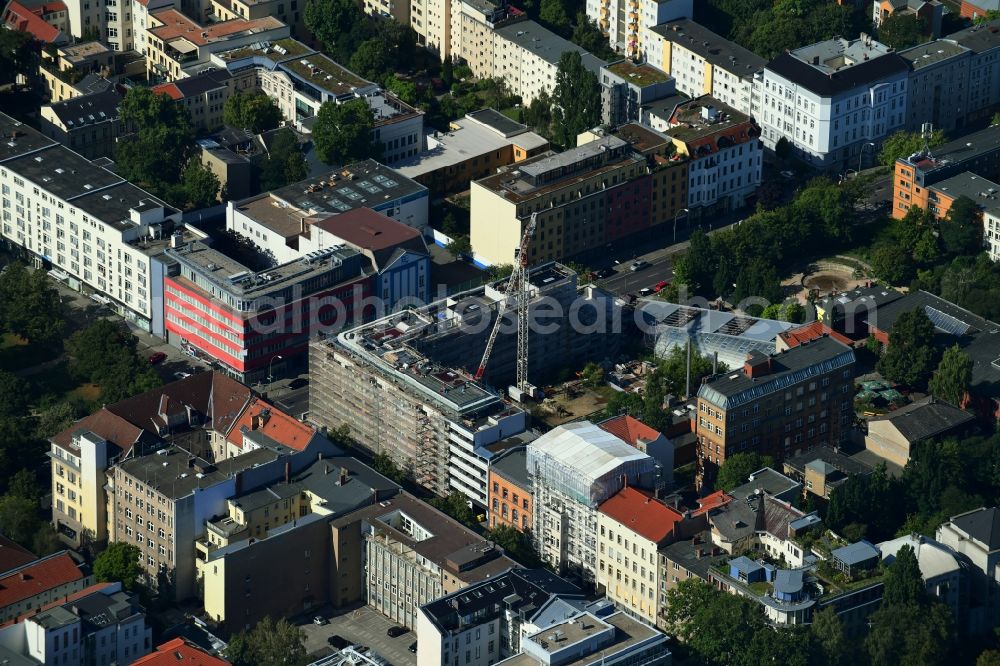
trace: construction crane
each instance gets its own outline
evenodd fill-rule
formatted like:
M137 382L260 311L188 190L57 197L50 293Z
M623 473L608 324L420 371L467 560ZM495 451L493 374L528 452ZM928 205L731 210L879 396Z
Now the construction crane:
M513 269L506 286L505 297L499 303L497 317L486 344L483 356L475 375L476 381L483 377L497 337L505 310L509 306L517 309L517 357L516 388L523 393L530 393L531 388L527 378L528 370L528 323L529 319L528 306L529 299L528 260L530 246L537 223L537 213L532 213L519 245L515 250Z

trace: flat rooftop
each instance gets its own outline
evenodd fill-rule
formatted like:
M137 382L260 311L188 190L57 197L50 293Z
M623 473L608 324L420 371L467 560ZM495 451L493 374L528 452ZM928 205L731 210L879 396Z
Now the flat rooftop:
M91 41L79 43L69 46L64 46L59 48L59 52L63 58L70 62L79 62L88 58L109 53L110 49L105 45L98 41Z
M362 89L374 87L376 85L360 77L323 54L314 53L298 60L288 60L283 63L283 68L295 74L302 79L321 89L329 91L337 95L343 95Z
M966 53L970 50L958 44L940 39L897 52L903 59L910 63L911 68L916 71Z
M1000 125L994 125L931 149L929 154L922 152L899 159L927 175L938 169L942 169L973 160L985 155L1000 152Z
M263 447L214 464L198 458L186 450L172 445L159 452L124 461L119 466L124 473L155 489L170 499L175 500L185 497L197 488L208 488L235 476L239 472L276 460L280 455L276 452Z
M750 122L750 118L711 96L703 96L677 106L671 121L672 126L663 132L686 143L692 142L721 133L731 134L730 129ZM736 138L749 139L748 135Z
M495 29L495 34L503 39L516 45L553 65L557 65L563 53L571 50L581 54L583 66L588 70L599 76L599 70L608 63L586 51L581 47L561 37L534 21L529 20L518 22Z
M673 146L671 139L667 135L640 124L636 123L628 123L617 128L616 133L618 137L630 143L635 150L645 153L647 151L668 145Z
M966 196L982 208L989 208L997 206L1000 201L1000 185L970 171L967 171L937 182L929 187L950 197Z
M321 216L325 217L363 207L379 210L389 207L399 200L428 195L426 187L373 160L366 160L329 172L323 176L308 179L234 203L236 209L285 238L297 236L301 231L300 217Z
M624 59L608 65L604 68L615 75L640 88L669 81L671 77L664 72L648 64L636 64L630 60Z
M613 632L613 639L597 650L568 661L559 661L560 666L581 666L602 663L607 659L617 660L621 653L636 647L641 643L658 638L662 641L662 648L665 654L669 653L666 643L667 637L655 629L619 611L607 617L598 618L588 613L573 617L565 622L547 627L542 631L521 640L533 642L552 660L560 650L611 628ZM530 655L523 652L499 662L497 666L536 666L542 662ZM547 640L558 630L562 632L566 639L555 642ZM580 620L584 620L582 627Z
M985 23L981 23L948 35L945 39L954 41L976 53L980 53L1000 47L1000 41L997 34L1000 33L1000 18Z
M284 23L276 18L269 16L253 19L239 18L202 26L176 9L171 8L155 12L151 15L164 25L146 29L165 43L183 39L198 47L217 42L285 27Z
M485 108L466 114L466 118L474 121L492 130L496 133L504 137L509 137L529 131L526 125L517 122L500 112L491 108Z
M276 63L315 53L315 50L292 38L288 38L270 41L264 41L247 46L214 54L224 61L228 62L255 56L267 58Z
M511 144L511 140L480 124L466 119L451 122L454 129L444 132L434 132L426 137L428 149L394 164L394 169L408 178L416 178L430 172L456 165L468 160L499 150Z
M886 45L874 40L834 38L809 45L790 51L790 54L802 61L810 64L814 68L828 75L865 62L876 57L890 53L892 49Z
M694 53L708 62L725 70L744 76L749 76L764 68L767 63L765 59L715 33L692 20L686 18L650 27L652 31Z

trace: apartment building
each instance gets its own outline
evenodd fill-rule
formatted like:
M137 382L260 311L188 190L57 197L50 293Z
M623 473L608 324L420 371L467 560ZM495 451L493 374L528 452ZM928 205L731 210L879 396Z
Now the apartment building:
M882 22L892 16L900 17L901 16L914 17L922 21L929 32L929 36L935 39L940 36L943 16L944 4L936 0L880 0L872 4L872 22L876 29L881 26Z
M40 608L23 620L0 629L0 647L8 663L78 665L128 663L149 653L152 648L151 627L147 626L144 610L139 604L138 595L123 591L121 582L107 582L93 585Z
M972 67L972 51L958 43L940 39L897 52L908 64L910 69L906 111L905 130L919 133L925 123L931 123L934 129L950 132L964 125L968 113L967 102L970 92L969 78Z
M451 57L469 66L475 76L480 79L493 77L494 65L495 30L502 25L527 20L527 15L519 9L506 3L498 3L491 0L452 0Z
M586 4L586 11L588 18L597 22L599 27L608 37L611 47L619 53L624 53L627 58L634 59L644 52L648 45L645 40L647 27L654 26L667 22L694 16L694 0L589 0Z
M967 621L964 628L971 634L987 633L1000 623L1000 588L998 584L997 571L1000 560L1000 530L996 529L1000 521L997 507L987 508L983 507L953 517L938 528L935 537L936 541L963 557L971 566L966 569L970 578L968 583L969 599Z
M516 447L503 452L490 461L489 470L489 509L488 518L490 527L494 528L499 525L507 525L525 533L532 529L533 503L532 487L527 470L527 458L526 447Z
M598 579L599 569L598 544L598 507L626 485L638 488L653 489L657 482L654 460L613 435L586 421L561 425L533 442L527 448L527 463L533 498L532 541L541 558L561 571L571 571L593 585Z
M395 163L394 167L400 174L425 186L440 196L468 190L470 181L490 176L499 168L516 163L543 153L549 149L548 140L528 130L527 126L512 120L493 109L483 109L467 114L464 118L451 122L447 132L434 131L423 138L427 148L415 155Z
M932 211L937 218L943 217L955 197L940 188L942 181L961 176L955 183L968 182L968 177L962 174L977 174L985 179L1000 177L1000 126L992 126L930 150L925 150L897 159L894 165L892 216L897 219L902 219L913 206ZM991 185L981 188L972 187L974 197L979 193L974 190L988 189ZM935 192L930 191L933 185L940 185Z
M204 357L217 361L225 372L241 382L252 383L274 375L304 368L308 340L320 332L335 331L351 323L363 320L364 300L372 295L373 271L361 253L342 245L329 247L281 264L265 260L250 266L199 241L184 243L179 240L163 252L170 265L164 279L164 314L167 341L180 348L195 349Z
M657 627L666 632L668 627L664 613L668 606L666 593L675 588L684 580L695 578L708 582L711 569L725 562L729 557L722 549L712 543L711 532L703 528L688 537L674 541L663 547L657 553L657 573L658 589L657 594L659 605ZM704 517L697 518L704 526Z
M12 0L5 7L3 15L3 22L7 29L27 33L43 44L65 44L70 38L67 33L68 23L68 9L63 2L55 2L43 3L35 7L29 7L16 0Z
M223 114L224 106L230 95L236 92L233 80L228 71L211 69L197 74L154 86L152 90L156 93L166 95L187 110L193 126L199 131L213 131L223 126Z
M968 95L965 105L966 114L969 121L991 117L997 104L1000 103L1000 69L996 64L1000 49L1000 41L995 37L1000 27L1000 19L994 19L987 22L979 23L949 35L944 39L969 50L972 54L969 62ZM967 3L963 2L963 9Z
M0 574L0 624L5 624L35 610L88 587L92 582L92 575L67 551L63 550L10 569Z
M600 428L614 435L644 453L654 458L660 469L660 479L664 486L670 488L673 484L674 456L674 444L660 432L628 414L625 414L602 421L597 424Z
M147 74L151 80L164 80L171 81L182 78L182 72L200 64L207 63L211 54L265 41L276 40L289 37L290 31L288 26L276 18L267 16L251 20L240 18L204 26L172 7L151 13L148 18L148 26L145 31Z
M631 487L625 487L599 505L598 513L598 567L596 583L609 600L632 616L655 625L660 607L658 602L657 557L660 548L679 538L684 516L653 497L651 493Z
M643 39L642 55L649 64L674 78L677 91L693 98L709 95L745 115L754 115L751 102L754 76L764 69L766 61L748 50L712 32L689 18L682 18L659 24L652 24L642 29Z
M90 74L105 78L112 76L116 72L115 53L100 41L88 41L75 44L58 46L53 53L43 52L38 69L38 73L46 89L48 100L53 103L64 101L83 94L76 86Z
M417 655L417 666L437 666L469 663L479 665L499 662L522 652L522 639L570 615L575 615L586 602L580 588L544 569L529 569L513 568L494 577L425 603L418 609L416 631L419 648Z
M162 297L161 269L154 257L164 247L163 234L172 227L181 214L147 192L10 117L0 114L0 130L7 139L0 149L0 196L3 205L2 236L8 246L23 249L36 265L49 268L52 275L76 290L92 294L124 317L146 331L162 334L157 298Z
M206 15L203 20L211 22L228 21L238 19L254 20L266 17L275 17L280 21L289 25L293 36L306 39L309 35L305 22L305 3L301 0L211 0L205 9Z
M274 255L276 261L285 262L300 258L304 253L320 250L320 235L312 233L312 223L360 208L367 208L414 229L424 235L428 234L429 189L373 160L366 160L246 199L227 203L226 228Z
M996 262L1000 262L1000 209L993 208L988 210L984 211L982 219L984 228L984 243L987 251L992 261Z
M602 124L615 127L628 123L640 123L642 106L656 100L675 95L675 83L670 76L648 64L637 64L629 60L621 60L601 68L600 79L602 94Z
M891 412L871 418L865 440L865 448L876 456L899 468L904 468L912 458L918 443L950 437L968 436L974 427L975 416L952 405L929 396Z
M281 478L287 454L270 448L257 449L234 458L211 463L174 444L153 454L124 460L108 471L108 529L110 541L130 543L139 547L142 557L142 575L147 585L164 591L178 601L190 598L196 595L195 542L205 534L204 517L223 513L228 498L236 494L238 484L252 487L252 478L268 480Z
M365 585L363 547L332 537L332 521L364 507L374 505L397 496L400 487L355 459L339 454L316 456L306 468L265 487L228 498L224 513L205 518L205 536L196 541L196 568L206 614L213 622L230 632L252 627L263 618L295 615L328 603L338 608L365 600ZM272 574L286 565L291 554L299 564L278 577Z
M909 68L908 61L866 34L855 40L833 39L803 47L780 55L755 76L751 113L761 127L765 147L773 150L779 140L786 139L794 154L818 168L843 170L873 165L882 139L905 126Z
M755 195L762 178L763 146L760 140L761 129L750 117L711 97L704 96L697 99L663 106L670 116L661 116L656 107L646 112L646 122L655 130L662 132L671 138L677 155L687 159L687 207L694 218L699 219L711 214L733 210L748 205Z
M647 230L650 225L651 180L647 160L633 150L627 141L615 136L606 136L556 155L540 156L473 183L471 189L471 243L476 260L490 264L504 264L512 261L525 227L533 213L537 214L536 229L528 260L533 264L570 257L585 251L605 247L610 240Z
M156 647L155 651L134 662L132 666L175 666L178 661L196 666L229 666L229 662L214 656L186 638L178 637L163 643Z
M118 112L122 96L115 88L105 90L42 106L40 112L40 127L42 134L73 150L88 159L95 159L99 157L109 157L113 155L115 142L123 131Z
M778 461L817 445L839 444L852 417L854 354L851 348L829 337L825 337L777 354L750 353L743 367L704 383L698 390L696 433L698 441L698 487L713 481L718 468L728 456L738 452L759 452Z
M351 568L337 568L337 574L365 581L367 604L392 621L410 629L417 628L418 609L425 604L485 580L490 580L519 565L504 555L501 548L406 492L401 492L385 500L357 510L334 521L332 537L339 543L341 557L356 564Z
M160 11L170 9L180 9L178 0L122 0L120 4L117 0L110 0L103 17L102 38L113 51L134 51L147 56L147 29L154 25L150 20L151 15Z
M511 93L521 97L523 105L527 106L543 92L552 93L555 87L558 64L561 57L565 52L574 51L580 53L584 67L600 78L600 69L607 63L531 20L506 24L494 29L493 71L490 76L504 78Z

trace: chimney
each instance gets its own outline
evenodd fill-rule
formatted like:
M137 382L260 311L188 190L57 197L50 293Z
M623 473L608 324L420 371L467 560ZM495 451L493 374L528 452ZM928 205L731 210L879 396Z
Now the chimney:
M286 461L284 467L284 479L286 484L290 482L290 461Z
M257 430L261 428L268 422L270 415L270 410L267 408L265 408L260 411L260 413L254 416L252 420L252 430Z
M769 355L765 355L757 351L753 351L748 354L744 367L744 374L751 379L763 376L770 374L772 367L772 360Z
M345 467L341 467L340 472L339 485L344 486L349 480L349 470Z

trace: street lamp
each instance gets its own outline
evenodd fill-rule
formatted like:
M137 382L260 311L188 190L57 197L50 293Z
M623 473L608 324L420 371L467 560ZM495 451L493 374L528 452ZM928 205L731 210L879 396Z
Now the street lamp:
M688 208L683 208L676 211L674 216L673 225L673 244L677 244L677 222L679 217L682 212L686 217L689 212Z
M270 391L271 385L273 381L272 369L274 360L277 359L283 359L283 356L275 354L270 360L268 367L268 394Z
M859 164L857 172L860 175L862 165L862 161L864 153L864 149L870 145L874 151L876 144L872 142L866 142L862 144L859 153Z

